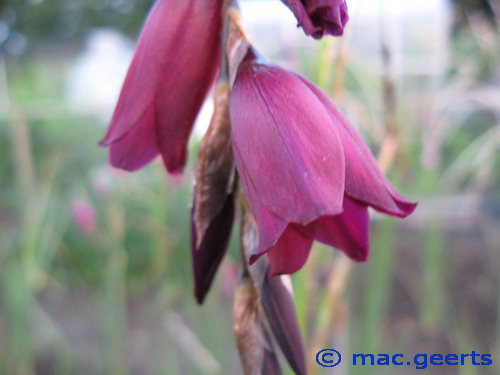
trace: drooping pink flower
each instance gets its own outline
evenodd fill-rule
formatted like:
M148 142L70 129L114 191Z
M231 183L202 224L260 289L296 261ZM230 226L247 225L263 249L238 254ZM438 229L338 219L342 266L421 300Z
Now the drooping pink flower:
M239 68L233 88L230 105L233 148L237 169L251 209L256 219L259 232L259 250L251 256L251 263L264 253L268 254L272 274L291 273L301 268L307 258L314 239L338 248L357 261L366 261L369 249L369 239L368 206L390 215L404 217L411 213L417 205L403 198L380 171L371 152L346 118L329 98L313 84L302 77L278 67L258 62L254 53L250 50Z
M100 145L110 146L110 159L111 165L132 171L141 168L160 154L168 171L174 173L182 171L186 161L186 150L188 138L199 110L214 79L220 62L220 31L222 20L222 0L158 0L153 7L146 21L138 42L137 48L122 89L119 100L106 135Z
M324 34L328 34L336 36L342 35L345 26L349 18L347 5L345 0L282 0L290 9L294 14L298 21L298 25L302 27L305 33L316 39L321 38Z

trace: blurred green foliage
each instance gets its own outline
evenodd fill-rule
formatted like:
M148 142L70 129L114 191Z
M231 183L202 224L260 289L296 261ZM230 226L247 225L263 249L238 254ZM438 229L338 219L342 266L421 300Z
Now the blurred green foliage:
M146 14L152 3L150 0L22 0L4 0L1 6L4 19L13 25L17 31L31 38L66 38L80 35L93 27L110 27L132 35L137 33L144 20Z
M0 48L8 54L17 55L23 53L27 44L42 40L69 40L83 36L92 28L103 27L113 28L131 36L137 35L144 21L146 14L154 1L148 0L2 0L0 4Z

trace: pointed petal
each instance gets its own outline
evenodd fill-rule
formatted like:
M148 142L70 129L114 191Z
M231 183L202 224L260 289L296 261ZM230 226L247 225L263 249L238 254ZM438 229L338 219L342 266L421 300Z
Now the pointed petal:
M216 216L210 224L199 247L196 246L197 240L196 225L192 222L192 261L195 283L195 296L199 304L203 303L204 299L210 288L218 268L227 250L234 220L234 198L231 194L227 199L222 209Z
M288 224L275 215L264 207L265 206L260 205L256 211L259 218L257 222L258 224L259 243L258 250L260 254L269 250L273 246L275 246L278 241L280 237L286 229Z
M153 160L157 156L159 151L157 141L154 125L154 114L152 110L149 110L141 119L138 125L110 146L109 156L110 162L112 166L130 171L138 170Z
M152 108L154 116L149 119L154 122L159 149L168 170L173 173L181 171L186 161L186 145L192 126L206 94L214 79L219 63L221 15L222 0L188 0L180 2L173 0L159 0L154 5L147 19L139 39L135 55L128 72L108 131L101 144L108 146L118 141L136 127L142 127L147 112Z
M283 281L283 276L278 276L272 277L267 273L261 288L261 302L265 313L272 331L284 355L297 375L306 374L306 367L305 354L299 327L295 310L295 306L291 292L285 285Z
M231 96L230 109L234 154L245 192L249 195L249 190L253 187L255 194L254 200L259 200L265 207L285 221L306 224L323 215L334 215L341 212L344 186L344 159L342 145L334 125L315 95L294 75L278 67L255 63L250 57L240 66Z
M257 227L258 239L258 247L247 248L249 255L261 254L265 252L275 245L278 240L287 227L288 223L270 211L263 205L261 203L258 197L253 184L247 174L245 169L239 169L239 175L242 181L243 180L249 181L248 187L246 191L246 196ZM235 157L237 159L236 154Z
M411 202L402 196L385 177L380 170L372 153L363 140L340 110L336 106L320 89L306 79L301 77L302 81L306 83L311 90L321 101L329 113L331 118L338 130L344 148L346 168L345 173L345 193L351 197L373 207L377 210L394 216L405 217L412 213L416 207L416 203Z
M369 251L369 220L368 211L366 206L346 196L344 200L344 210L342 214L335 216L326 216L321 218L315 222L315 239L321 242L342 250L352 259L356 261L366 261Z
M271 248L250 257L250 264L252 264L261 256L266 252L268 255L270 266L270 274L273 276L283 274L290 274L295 272L301 268L305 263L311 250L313 239L305 234L298 225L290 224L283 233L276 244Z

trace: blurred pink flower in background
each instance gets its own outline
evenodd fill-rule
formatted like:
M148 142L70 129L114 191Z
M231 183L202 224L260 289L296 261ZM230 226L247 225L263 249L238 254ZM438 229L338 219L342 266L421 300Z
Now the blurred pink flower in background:
M87 235L91 235L96 232L97 226L96 217L94 207L86 200L80 199L76 199L72 202L71 209L71 216L75 226L83 234Z
M251 263L264 253L268 254L273 274L292 273L301 268L307 259L314 239L343 250L352 260L366 261L369 250L369 230L368 205L389 215L404 217L410 214L416 206L401 196L380 171L372 154L356 131L328 97L318 88L304 78L278 67L257 62L256 56L251 50L240 66L236 78L230 102L230 113L232 128L233 150L239 175L251 209L257 222L259 234L258 252L250 257Z
M347 5L345 0L282 0L290 9L294 14L298 22L298 26L302 27L305 33L316 39L320 38L325 34L339 36L343 34L344 28L349 18Z
M187 142L197 115L217 72L220 60L220 31L222 20L222 0L159 0L154 5L146 21L138 42L135 54L123 86L119 100L105 138L101 141L101 145L110 147L110 161L113 166L132 171L139 169L153 160L160 153L169 172L174 173L181 172L186 162Z

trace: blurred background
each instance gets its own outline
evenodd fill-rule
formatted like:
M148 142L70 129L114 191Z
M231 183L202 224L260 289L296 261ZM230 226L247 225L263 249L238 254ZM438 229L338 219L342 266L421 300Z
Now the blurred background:
M17 375L107 374L242 374L232 334L232 298L240 260L236 237L204 306L197 305L192 294L189 219L193 161L211 113L211 100L207 100L190 143L190 166L182 177L168 177L159 161L133 174L110 168L106 150L96 145L103 136L133 52L135 41L151 0L1 0L0 5L0 374ZM368 263L353 265L345 287L333 307L329 300L337 292L332 282L338 252L317 244L306 267L293 276L299 318L307 348L311 348L319 326L332 327L326 347L336 347L344 353L469 353L473 350L493 354L495 366L441 366L418 370L407 367L357 367L343 365L328 371L313 365L312 374L499 374L500 338L500 42L498 28L500 5L496 0L349 0L350 20L344 38L315 41L302 35L291 12L279 0L242 1L242 12L253 42L271 61L297 71L319 84L345 111L379 159L391 180L407 197L421 202L414 214L403 221L372 213L372 252Z

